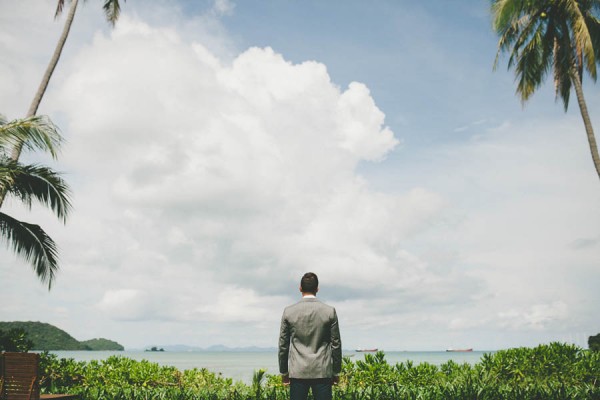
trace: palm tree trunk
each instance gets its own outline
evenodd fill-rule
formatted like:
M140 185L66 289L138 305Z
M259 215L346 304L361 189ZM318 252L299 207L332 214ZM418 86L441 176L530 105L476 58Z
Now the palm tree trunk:
M75 14L79 0L72 0L70 8L64 26L63 30L51 59L43 76L42 80L26 115L27 118L36 114L39 106L49 83L51 77L58 62L69 33ZM18 144L13 150L11 156L14 161L18 160L22 149L22 144ZM0 206L2 201L0 197Z
M581 114L584 124L592 157L595 168L600 179L600 158L594 133L584 97L581 83L580 76L575 67L573 66L571 74Z

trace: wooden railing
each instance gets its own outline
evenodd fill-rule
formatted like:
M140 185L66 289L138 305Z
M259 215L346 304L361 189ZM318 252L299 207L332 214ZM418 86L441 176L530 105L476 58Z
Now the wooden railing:
M40 395L39 380L39 354L35 353L20 353L6 352L0 354L0 400L25 400L66 399L76 399L77 395L61 394L48 394Z

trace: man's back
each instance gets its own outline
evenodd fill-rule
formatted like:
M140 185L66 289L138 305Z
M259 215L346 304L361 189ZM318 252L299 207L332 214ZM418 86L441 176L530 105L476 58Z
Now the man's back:
M318 279L317 275L311 272L307 272L302 277L299 290L302 294L302 300L296 304L286 307L282 316L279 340L279 366L283 384L290 386L290 400L307 400L310 389L315 400L332 400L332 385L337 384L341 370L341 343L338 320L335 309L317 300L316 295L319 290Z
M338 321L335 308L322 303L314 297L304 297L301 301L286 308L282 317L279 344L279 358L280 372L284 374L289 372L289 378L306 379L330 378L341 371L341 344Z

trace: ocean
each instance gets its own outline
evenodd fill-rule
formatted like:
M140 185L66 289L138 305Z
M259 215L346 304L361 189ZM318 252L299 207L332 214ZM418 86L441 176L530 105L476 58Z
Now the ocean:
M167 366L173 366L182 371L195 368L204 368L228 378L246 383L251 383L253 372L259 369L266 369L268 374L278 374L277 351L267 352L220 352L199 351L191 352L159 352L127 351L54 351L50 352L61 358L71 358L78 361L103 360L113 355L126 357L136 360L145 360ZM420 352L414 351L403 351L401 352L385 352L385 357L388 363L392 365L409 360L416 364L426 362L437 365L441 365L449 360L453 360L458 363L465 363L473 364L477 363L485 352L479 351L460 353L455 352L435 351ZM349 357L353 360L363 360L366 353L360 353L352 351L344 351L343 355Z

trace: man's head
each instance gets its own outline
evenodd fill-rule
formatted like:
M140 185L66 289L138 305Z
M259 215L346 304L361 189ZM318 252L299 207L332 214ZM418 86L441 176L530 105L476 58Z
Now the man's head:
M318 278L316 274L311 272L306 272L303 276L301 280L300 287L300 291L304 294L311 294L315 295L318 291Z

